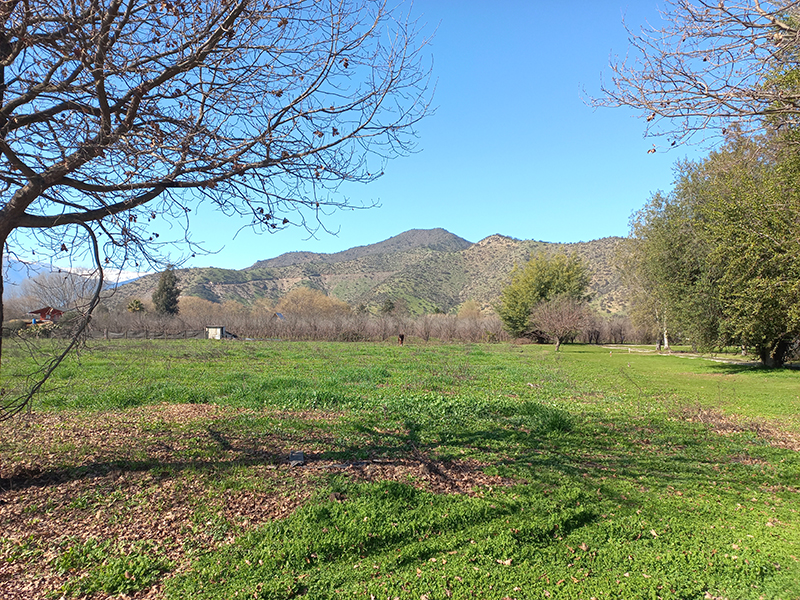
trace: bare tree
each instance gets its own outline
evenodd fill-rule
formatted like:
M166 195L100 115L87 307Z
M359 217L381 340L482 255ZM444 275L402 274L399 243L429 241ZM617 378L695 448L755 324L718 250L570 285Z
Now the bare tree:
M796 126L800 120L800 89L794 84L800 56L800 3L751 0L673 0L662 13L662 20L667 25L642 27L638 32L628 29L631 51L623 58L612 61L612 86L603 86L603 97L592 101L595 106L628 106L639 110L647 122L647 134L666 136L669 144L674 145L699 133L704 137L715 131L723 134L734 122L741 131L761 129L767 121L777 128Z
M566 341L572 341L580 334L588 319L589 313L585 301L565 295L560 295L550 300L539 303L532 311L531 320L535 328L545 334L554 341L556 351L560 350L560 345Z
M614 344L624 344L629 337L632 329L630 320L627 316L621 315L612 315L607 322L607 339ZM659 339L661 332L656 329L655 338ZM650 337L652 337L653 330L650 328Z
M64 272L48 272L39 274L22 282L20 289L21 294L36 300L38 304L37 308L44 306L50 306L65 311L72 310L84 305L94 292L96 284L92 279L74 273Z
M86 251L98 267L158 259L163 239L156 226L180 224L189 248L188 216L198 203L208 202L224 213L247 215L255 229L273 232L294 224L315 231L328 211L352 205L334 193L342 182L370 182L381 175L386 160L413 150L414 125L429 111L428 70L421 62L423 42L411 18L395 13L381 0L103 0L7 0L0 5L0 246L5 256L43 249L55 256L78 258Z

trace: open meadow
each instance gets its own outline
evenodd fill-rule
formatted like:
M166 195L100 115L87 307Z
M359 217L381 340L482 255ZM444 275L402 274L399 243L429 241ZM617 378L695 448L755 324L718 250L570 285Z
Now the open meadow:
M748 365L585 345L549 346L498 344L445 345L352 343L95 340L88 351L67 358L24 419L0 426L0 598L94 597L232 599L345 598L437 600L450 598L796 600L800 593L800 370L763 370ZM29 367L26 356L7 346L2 370L6 386ZM289 458L303 452L304 464L290 465Z

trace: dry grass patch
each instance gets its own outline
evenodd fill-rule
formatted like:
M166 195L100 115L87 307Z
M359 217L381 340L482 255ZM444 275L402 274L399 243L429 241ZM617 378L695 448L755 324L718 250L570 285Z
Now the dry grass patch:
M720 411L699 406L682 407L678 412L678 418L687 422L699 422L707 425L716 433L722 435L728 435L736 433L749 432L753 433L773 446L783 448L800 451L800 435L790 431L778 421L763 419L757 420L724 413Z

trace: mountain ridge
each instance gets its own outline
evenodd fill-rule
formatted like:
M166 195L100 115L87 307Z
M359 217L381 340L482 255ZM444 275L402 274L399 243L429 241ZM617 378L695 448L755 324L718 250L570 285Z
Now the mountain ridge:
M317 261L331 263L357 259L369 255L394 252L400 252L414 248L427 247L434 250L443 251L464 249L472 245L472 243L442 228L429 229L412 229L377 243L354 247L346 250L334 253L316 253L304 251L298 251L285 253L273 258L258 261L246 269L269 267L281 267Z
M379 242L334 253L289 252L270 259L259 260L246 269L232 270L212 267L175 270L183 295L200 297L213 302L235 301L249 304L262 297L274 303L294 288L304 286L313 288L344 301L354 307L376 311L389 299L413 315L434 312L452 312L468 300L476 301L485 311L491 311L515 266L528 260L532 253L564 251L576 253L584 259L591 276L590 292L598 309L608 312L617 312L624 308L621 284L612 263L620 238L613 237L567 244L515 239L501 234L492 234L474 244L442 228L429 229L413 229ZM157 284L159 274L152 274L117 288L116 305L132 297L148 300Z

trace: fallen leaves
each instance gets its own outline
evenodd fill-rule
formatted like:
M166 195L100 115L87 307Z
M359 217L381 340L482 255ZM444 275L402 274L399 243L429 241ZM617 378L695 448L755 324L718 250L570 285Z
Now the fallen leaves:
M5 537L10 540L34 539L48 557L56 557L63 539L162 540L159 550L180 569L187 567L187 548L198 547L209 549L265 522L290 516L325 479L319 475L333 468L352 480L399 480L440 493L479 495L484 489L506 485L511 481L483 474L483 465L473 460L432 464L427 456L336 464L308 451L307 466L290 470L284 462L295 440L280 427L251 439L223 427L224 421L238 418L249 411L204 404L166 404L110 413L44 413L31 415L35 427L4 426L5 439L13 441L3 458L4 491L0 511ZM40 598L62 586L66 578L51 572L48 560L12 560L0 561L0 598ZM271 419L305 420L309 425L307 440L319 449L330 449L334 443L326 426L315 430L314 423L338 419L340 415L313 410L270 414ZM219 480L232 474L248 484L220 489Z

